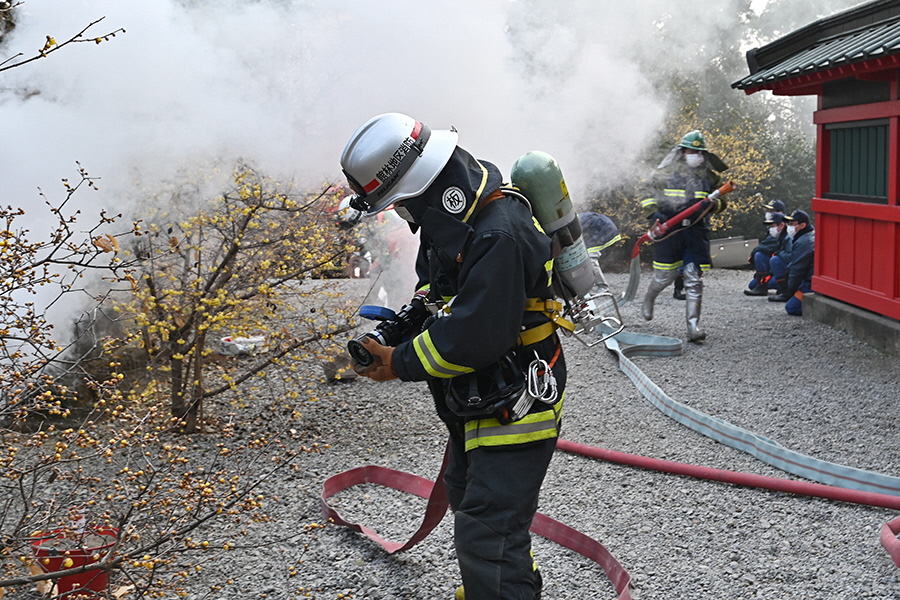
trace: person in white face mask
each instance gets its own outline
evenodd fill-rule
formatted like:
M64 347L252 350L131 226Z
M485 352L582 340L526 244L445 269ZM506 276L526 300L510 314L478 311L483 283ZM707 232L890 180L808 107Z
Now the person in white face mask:
M775 289L775 280L777 276L774 272L774 268L780 268L782 273L789 261L790 249L790 238L787 234L783 212L767 212L767 217L763 224L767 226L767 234L760 244L751 251L749 262L754 267L755 271L753 278L744 293L748 296L768 296L768 289ZM779 264L775 257L780 255L785 262ZM779 203L784 208L780 201L774 201Z
M791 257L785 275L777 281L777 295L768 299L772 302L786 302L785 310L788 314L798 316L802 315L802 302L803 294L812 291L812 281L814 265L815 232L810 220L809 214L802 210L795 210L791 216L785 218L787 225L788 233L791 237Z
M707 211L671 230L666 237L654 243L653 277L644 296L641 316L652 321L656 297L669 285L675 281L675 298L686 299L686 315L688 339L694 343L706 339L706 334L699 326L703 285L701 277L703 272L711 269L709 215L722 211L727 205L721 196ZM729 167L717 156L708 150L702 133L696 130L688 133L660 164L659 169L671 168L666 178L655 182L655 196L641 201L642 209L651 226L658 220L663 222L704 199L721 184L720 173ZM683 297L679 292L679 280L683 280Z

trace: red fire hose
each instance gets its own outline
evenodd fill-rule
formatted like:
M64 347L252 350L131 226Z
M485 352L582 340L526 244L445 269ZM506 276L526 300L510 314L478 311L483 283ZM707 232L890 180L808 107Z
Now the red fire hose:
M446 462L446 455L436 483L411 474L373 465L356 468L331 477L325 481L320 499L323 515L333 523L351 528L367 536L391 553L407 550L426 537L441 521L449 505L443 485L443 473ZM783 479L693 465L619 452L560 439L556 444L559 450L625 465L726 483L873 506L900 510L900 497L800 481ZM365 483L373 483L429 499L421 526L406 543L392 542L384 539L373 530L360 524L346 521L326 500L346 488ZM580 554L601 566L619 594L618 600L630 600L630 574L601 543L541 513L537 513L531 528L533 532ZM900 568L900 517L885 524L880 532L880 542L896 565Z

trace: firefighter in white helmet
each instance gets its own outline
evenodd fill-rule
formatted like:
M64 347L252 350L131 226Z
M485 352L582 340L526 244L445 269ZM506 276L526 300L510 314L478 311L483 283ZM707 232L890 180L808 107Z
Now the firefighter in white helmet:
M694 343L706 339L706 334L699 326L703 289L702 274L711 268L709 215L719 212L726 207L725 198L720 196L707 212L701 213L670 231L666 237L654 243L653 277L645 294L642 306L642 315L645 320L653 320L655 301L660 292L673 282L683 267L688 339ZM708 150L702 132L695 130L686 134L659 166L659 170L672 166L660 194L642 201L642 208L651 225L657 221L664 222L689 207L703 200L721 184L720 172L729 168L720 158Z
M389 113L372 118L354 133L341 158L342 169L357 195L351 204L369 217L392 206L421 236L416 271L420 290L428 290L429 300L444 303L440 318L430 317L416 336L391 348L368 338L362 343L375 359L367 368L353 362L358 374L377 380L428 381L439 416L449 430L449 459L444 479L451 508L455 514L455 545L463 584L456 596L479 600L540 597L541 577L532 557L529 528L537 508L538 497L558 436L566 374L564 356L551 318L558 309L551 290L551 239L538 228L527 203L502 189L502 175L494 164L476 159L458 145L456 130L433 130L405 114ZM540 360L554 389L540 398L527 393L525 369Z

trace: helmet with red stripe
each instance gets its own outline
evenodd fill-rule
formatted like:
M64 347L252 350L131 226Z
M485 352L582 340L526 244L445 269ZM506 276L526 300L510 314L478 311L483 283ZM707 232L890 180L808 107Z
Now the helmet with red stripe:
M380 212L396 202L422 194L434 180L448 162L457 144L458 135L455 130L431 130L425 125L408 116L398 113L387 113L372 118L355 132L345 148L340 159L341 166L350 186L357 195L350 201L352 206L370 216Z

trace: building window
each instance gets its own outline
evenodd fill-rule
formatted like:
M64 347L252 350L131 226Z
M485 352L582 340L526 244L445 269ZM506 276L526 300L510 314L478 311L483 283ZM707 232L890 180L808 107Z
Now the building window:
M887 120L832 124L828 126L831 151L829 192L824 195L828 198L887 204L888 158L889 152Z

